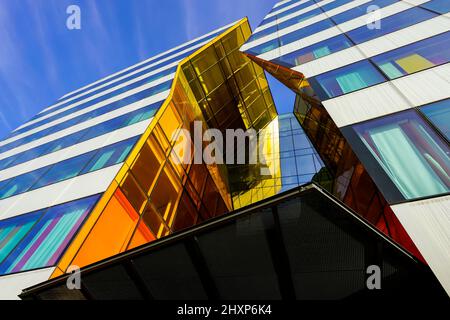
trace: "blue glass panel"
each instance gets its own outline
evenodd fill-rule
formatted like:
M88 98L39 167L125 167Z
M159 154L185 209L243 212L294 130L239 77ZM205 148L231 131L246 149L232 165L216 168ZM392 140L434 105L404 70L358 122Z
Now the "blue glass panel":
M256 56L270 51L278 48L279 46L279 42L278 38L277 38L254 47L247 50L246 51L246 52Z
M418 7L414 7L394 15L381 19L380 23L381 23L380 28L370 29L365 25L356 29L347 32L347 34L352 41L358 44L381 36L404 28L418 23L422 21L430 19L436 16L436 14Z
M375 0L369 2L365 4L348 10L336 15L332 16L331 18L336 24L340 24L353 19L364 15L368 13L368 8L371 6L375 5L381 8L385 7L394 3L398 2L398 0Z
M303 28L297 30L280 37L280 45L285 45L287 44L315 34L316 33L332 27L334 26L334 24L331 20L327 19L326 19L324 20L323 20Z
M432 0L421 5L421 7L428 9L440 14L445 14L449 12L450 12L450 1L448 0Z
M50 208L36 224L31 229L27 235L9 255L0 266L0 274L12 273L55 265L85 218L100 197L96 195L91 197L60 205Z
M391 80L401 76L426 69L434 66L443 64L450 61L450 32L446 32L446 33L429 38L382 54L374 57L371 59Z
M91 172L97 170L123 162L126 158L140 136L138 136L105 147L100 150L91 160L86 166L83 170L82 174L84 173Z
M420 108L421 112L431 121L448 140L450 140L450 99L449 99L438 102L424 106Z
M378 70L366 60L358 62L308 79L315 92L321 100L324 100L348 93L373 85L386 81L386 80Z
M4 187L0 191L0 199L3 199L9 197L28 191L32 186L48 169L48 166L16 177L9 179L9 183Z
M272 60L274 62L281 64L290 68L315 60L327 55L347 48L353 45L348 38L344 35L340 35L335 37L319 42L315 44L298 50L280 57Z
M24 237L42 215L43 211L33 213L24 215L1 221L0 222L0 264Z
M96 153L98 151L93 151L55 164L33 185L32 189L35 189L72 178L78 175Z
M52 127L33 134L5 145L0 148L0 153L5 152L6 150L14 148L20 145L24 144L42 137L54 132L67 128L75 124L86 120L91 117L111 111L122 107L156 94L170 89L173 80L170 80L154 87L147 89L127 97L111 103L105 106L92 111L80 116L71 119ZM74 110L70 111L74 113Z
M352 126L362 141L382 169L406 199L412 199L446 193L450 191L450 149L448 143L438 136L414 110L410 110ZM368 162L365 166L373 166L374 164Z

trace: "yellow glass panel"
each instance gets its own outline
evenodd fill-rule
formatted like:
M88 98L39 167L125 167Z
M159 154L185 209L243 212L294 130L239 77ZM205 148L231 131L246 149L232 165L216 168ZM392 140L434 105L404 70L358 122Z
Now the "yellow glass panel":
M159 125L169 141L173 141L173 139L172 139L177 131L178 128L180 128L182 123L181 118L175 108L173 103L171 103L164 112L159 121Z
M225 50L226 51L230 52L241 47L245 41L242 33L240 28L237 28L236 30L223 38L221 42Z
M191 60L193 66L197 74L198 75L203 74L202 73L217 62L217 56L215 50L213 46L210 46L198 55Z
M182 189L179 179L174 171L168 162L161 173L155 186L150 197L150 201L154 206L159 214L162 216L165 221L169 221L176 209L177 204L177 200Z
M214 65L199 76L202 85L206 95L207 95L215 89L225 81L225 79L222 73L222 71L219 64Z
M150 229L153 233L158 239L162 236L169 230L163 221L162 218L157 211L154 206L150 203L145 210L144 214L143 214L142 218L145 223Z
M143 190L145 194L149 195L152 185L156 178L158 172L165 159L163 152L152 136L143 147L138 155L134 164L133 165L131 170L134 176Z

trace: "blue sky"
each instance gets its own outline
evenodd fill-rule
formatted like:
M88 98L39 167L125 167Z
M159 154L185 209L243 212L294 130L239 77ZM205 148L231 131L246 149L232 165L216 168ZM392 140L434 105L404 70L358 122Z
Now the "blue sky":
M0 0L0 137L2 137L65 94L87 84L217 28L248 15L253 30L257 26L277 0L79 0ZM272 78L270 82L280 112L292 111L293 94ZM81 8L81 30L67 30L66 25L66 8L73 3Z

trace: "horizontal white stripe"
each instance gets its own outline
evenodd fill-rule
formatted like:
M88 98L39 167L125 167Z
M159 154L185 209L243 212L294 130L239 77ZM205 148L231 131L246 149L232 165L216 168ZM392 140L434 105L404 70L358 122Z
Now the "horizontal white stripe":
M313 24L320 21L328 19L330 17L346 11L353 8L371 1L372 0L356 0L331 10L327 11L327 14L323 13L278 31L255 40L251 42L246 43L241 47L241 51L244 51L256 46L274 39L282 35L301 29L305 27ZM268 28L281 23L295 17L299 16L304 13L303 10L300 10L280 19L261 26L261 30Z
M22 125L15 130L16 131L20 129L24 128L33 124L49 118L53 116L75 107L79 105L90 101L97 98L105 95L116 90L130 85L141 80L154 75L178 65L179 61L177 61L161 68L135 78L104 91L98 93L94 95L86 97L86 98L75 103L68 105L63 108L54 111L41 117L32 120ZM110 84L104 84L97 88L90 90L90 92L95 91L99 88ZM146 68L131 73L133 74L138 73ZM119 79L125 78L131 75L125 75Z
M54 133L31 142L26 144L21 145L16 148L12 149L0 154L0 159L6 158L13 155L33 148L46 143L66 136L71 134L96 125L132 111L153 103L164 100L166 99L170 92L170 90L161 93L144 99L124 107L120 109L115 110L109 113L101 115L97 117L60 131Z
M294 70L302 73L308 78L363 60L385 52L391 51L404 46L436 35L450 30L450 20L445 17L440 16L394 32L386 35L340 51L292 68Z
M275 4L273 8L275 8L288 2L293 1L291 0L284 0L286 1L281 1Z
M100 149L101 148L142 134L148 126L153 118L146 120L114 131L77 144L57 151L15 166L0 171L0 182L22 174L36 170L40 168L66 160L91 151Z
M307 20L283 29L249 43L244 44L240 50L243 51L250 49L255 46L269 41L298 30L322 20L326 19L330 16L340 13L342 7L338 7L328 12L328 16L325 14L321 14ZM328 38L319 37L318 34L325 34L330 30L331 35L331 30L336 29L335 26L318 33L298 40L286 45L260 55L258 57L265 60L270 60L285 54L327 39ZM369 13L337 25L338 34L346 32L360 27L366 25L373 13ZM385 18L404 11L413 7L412 5L402 2L398 2L380 9L380 17ZM316 42L309 41L305 41L306 38L317 38ZM424 3L430 0L416 0L419 2ZM348 4L353 4L357 1Z
M109 167L57 183L8 198L0 200L0 218L1 220L46 208L75 200L104 192L109 186L120 169L122 164Z
M419 106L450 97L450 64L445 64L397 79L340 96L323 102L324 106L338 127L342 127L411 108Z
M102 101L89 107L77 111L65 116L46 123L38 127L15 136L0 142L0 146L2 146L12 142L23 138L66 121L87 113L102 107L121 100L125 98L145 90L156 86L170 80L174 78L174 73L164 77L150 83L148 83L128 91L122 93Z
M2 288L0 291L0 300L21 300L18 296L25 289L33 286L48 280L55 269L55 267L51 267L49 268L41 269L2 276L0 276L0 288Z
M266 15L265 19L280 14L289 10L297 7L306 3L311 0L305 0L297 2L285 7L272 12ZM327 3L335 1L333 0L325 0L322 2L327 2ZM313 1L311 1L311 6L312 8L315 4L315 2ZM309 8L308 6L306 9Z
M437 198L400 204L392 206L393 211L400 221L426 261L450 297L450 256L449 252L450 244L450 196L445 196Z
M62 100L65 97L85 89L98 83L111 78L121 73L141 65L155 60L168 53L173 52L183 47L191 44L199 40L207 37L215 33L220 31L225 30L233 26L241 20L237 20L227 25L210 32L206 34L184 43L180 45L165 51L150 58L126 68L121 70L117 72L102 78L96 81L78 89L70 92L61 97ZM193 45L190 49L194 48ZM177 55L171 56L173 57ZM44 112L44 110L40 112Z

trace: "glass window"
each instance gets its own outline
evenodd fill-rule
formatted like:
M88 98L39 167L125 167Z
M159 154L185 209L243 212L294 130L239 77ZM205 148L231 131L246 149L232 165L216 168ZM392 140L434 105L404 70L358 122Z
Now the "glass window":
M352 41L358 44L381 36L404 28L411 25L416 24L422 21L430 19L436 16L436 14L418 7L414 7L394 15L381 19L381 28L370 29L365 25L356 29L349 31L347 34Z
M100 150L91 160L82 171L82 174L95 171L110 166L120 163L125 161L126 158L132 149L136 142L139 137L133 137L133 138L122 141L105 147Z
M341 35L325 40L310 46L306 47L272 60L286 66L290 68L315 60L333 53L353 46L350 40L344 35Z
M268 52L275 49L279 47L279 39L277 38L272 40L271 40L262 44L251 48L246 50L247 53L257 56L264 53Z
M24 237L42 215L44 211L37 212L23 215L6 220L0 221L0 264Z
M281 46L285 45L290 43L312 35L319 32L332 27L334 26L334 24L331 20L327 19L326 19L313 24L303 28L299 29L280 37Z
M378 70L367 60L364 60L314 77L308 80L319 98L324 100L348 93L373 85L386 81L386 80Z
M448 32L411 44L392 51L390 51L374 57L371 59L390 79L394 79L398 77L416 72L438 65L446 63L450 61L450 32Z
M9 183L4 187L0 190L0 199L2 199L22 193L28 191L33 185L48 169L48 166L40 169L9 179Z
M421 7L428 9L441 14L445 14L449 12L450 12L450 1L448 0L432 0L421 5Z
M281 30L288 27L307 20L316 16L320 14L323 14L323 11L319 8L317 8L312 10L295 17L283 22L278 25L279 30Z
M63 252L87 215L100 197L97 195L91 197L60 205L50 208L39 221L35 224L27 235L5 260L0 267L0 274L15 272L45 267L55 265Z
M369 2L365 4L348 10L336 15L332 16L331 18L336 24L340 24L353 19L364 15L367 14L367 13L369 6L375 5L379 7L380 8L382 8L397 2L399 0L375 0L373 1L369 1Z
M412 110L400 113L353 126L356 132L382 168L406 199L410 199L429 196L449 192L450 188L450 150L448 145Z
M82 267L112 256L121 252L125 249L138 222L139 216L119 188L118 188L100 216L71 264Z
M55 183L78 176L81 171L95 154L98 151L93 151L55 164L33 185L32 189L36 189L45 186Z
M421 107L420 109L423 114L435 125L448 140L450 140L450 99L442 101Z

